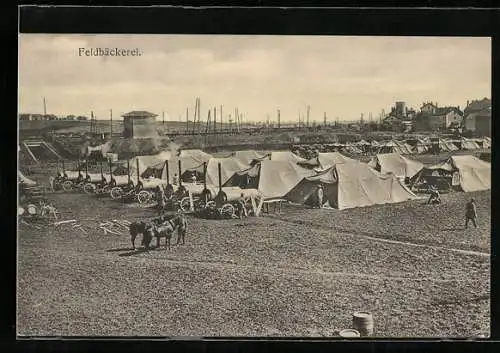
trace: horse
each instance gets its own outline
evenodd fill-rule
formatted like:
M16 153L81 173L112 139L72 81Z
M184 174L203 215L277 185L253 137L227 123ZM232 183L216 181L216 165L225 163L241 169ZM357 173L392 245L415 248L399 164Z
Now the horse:
M185 243L185 236L187 229L187 221L181 213L169 219L165 216L161 217L154 222L150 224L146 227L146 232L152 234L156 237L157 241L156 247L160 247L160 238L166 238L166 246L170 251L171 245L171 240L173 232L177 229L178 235L176 245L179 245L182 239L182 245L186 244ZM149 246L149 243L146 245Z
M149 245L151 241L152 235L149 229L148 228L150 227L151 223L142 221L138 221L136 222L132 222L129 227L129 231L131 236L131 240L133 247L133 249L136 249L135 244L135 240L138 234L142 234L142 240L141 244L147 248L149 248Z

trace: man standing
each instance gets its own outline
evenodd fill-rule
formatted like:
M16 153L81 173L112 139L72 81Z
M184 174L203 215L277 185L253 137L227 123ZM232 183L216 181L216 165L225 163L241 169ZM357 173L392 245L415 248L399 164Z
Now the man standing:
M173 178L172 184L175 185L177 185L179 181L179 179L177 173L176 173Z
M318 208L322 208L323 206L323 197L324 193L323 192L323 188L321 184L319 184L317 190L317 194Z
M473 198L467 203L466 208L466 218L465 227L467 230L469 221L473 221L472 222L476 229L477 227L477 222L476 224L477 214L477 213L475 201Z
M241 218L242 220L243 216L247 217L246 202L246 200L243 193L242 192L238 200L238 216L240 220Z
M429 199L427 203L428 204L440 204L441 202L440 195L437 188L435 186L431 186L431 191Z

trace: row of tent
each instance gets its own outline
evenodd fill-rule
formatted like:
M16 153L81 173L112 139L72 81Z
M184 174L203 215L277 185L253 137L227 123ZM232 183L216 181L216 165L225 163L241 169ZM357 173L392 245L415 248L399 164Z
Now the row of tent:
M163 153L153 156L139 156L132 159L129 164L131 168L138 163L142 176L147 170L154 169L158 178L171 180L173 173L178 171L178 161L182 165L181 177L187 173L196 173L206 180L206 184L215 187L219 185L226 187L241 187L247 189L256 189L266 199L285 199L292 202L303 203L313 202L317 186L321 184L325 191L325 201L332 207L340 209L365 206L376 204L392 203L415 199L415 195L406 184L436 172L454 175L460 189L467 192L491 189L490 181L491 165L473 156L454 156L438 165L426 167L421 163L396 153L384 153L375 155L367 164L335 152L320 153L314 158L307 160L289 151L279 152L239 151L225 157L214 157L199 150L184 150L178 155Z
M187 174L196 173L205 180L209 188L217 190L219 183L225 188L238 187L256 191L267 200L282 199L297 203L307 204L315 201L317 186L323 185L325 203L331 207L342 209L388 203L395 203L417 198L407 185L427 178L449 176L456 187L466 192L491 189L491 164L470 155L451 157L438 165L426 166L422 163L396 153L377 154L366 164L337 152L320 153L315 157L307 160L287 151L272 152L248 151L237 151L226 157L215 157L200 150L184 150L179 153L164 151L155 155L133 157L128 162L131 176L138 175L144 184L160 185L171 181L174 174L179 172L179 161L181 168L181 178ZM37 184L19 172L19 180L28 185ZM113 177L126 184L128 177L122 175ZM151 171L156 171L155 177L151 177ZM74 170L66 173L78 174ZM112 172L117 175L118 167ZM97 173L94 178L100 178ZM200 191L203 186L199 185Z
M404 140L392 140L380 142L374 140L370 142L363 140L356 142L352 142L316 145L296 145L291 148L297 154L305 156L312 152L326 152L339 151L351 154L363 154L370 153L374 154L389 153L396 153L404 155L434 153L447 152L451 152L459 150L470 150L487 149L491 148L491 138L487 137L479 139L470 139L463 137L459 139L453 139L437 138L433 139L427 138L420 138Z

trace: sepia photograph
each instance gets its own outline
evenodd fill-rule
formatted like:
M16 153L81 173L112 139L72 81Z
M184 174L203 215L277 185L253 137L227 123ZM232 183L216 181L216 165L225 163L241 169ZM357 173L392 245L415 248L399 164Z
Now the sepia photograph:
M423 338L486 338L490 337L491 135L491 37L431 37L300 35L61 34L19 33L17 264L17 337L77 336L242 337Z

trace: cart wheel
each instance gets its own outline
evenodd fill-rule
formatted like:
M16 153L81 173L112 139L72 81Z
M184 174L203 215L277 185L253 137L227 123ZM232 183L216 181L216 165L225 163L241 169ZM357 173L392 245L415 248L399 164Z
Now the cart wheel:
M37 206L33 204L29 204L27 207L28 214L34 216L32 215L36 215L38 212Z
M86 183L83 188L84 192L88 194L94 193L96 189L96 187L95 185L90 183Z
M73 182L69 180L67 180L62 183L63 190L68 191L72 190L73 186Z
M208 207L216 207L216 202L212 200L210 201L208 201L205 205L206 209Z
M119 187L115 187L111 189L110 194L110 195L114 200L121 199L123 195L123 190Z
M185 197L183 198L182 198L179 205L181 210L184 212L188 212L190 209L190 199L189 197Z
M235 213L235 209L233 205L229 203L222 205L220 212L223 217L227 218L231 218L233 217Z
M53 190L56 191L61 190L62 188L62 183L60 177L56 177L53 181L52 184Z
M144 204L152 201L152 197L151 193L145 190L141 190L137 195L138 202L142 204Z
M18 215L21 216L25 213L25 209L22 207L18 207Z

